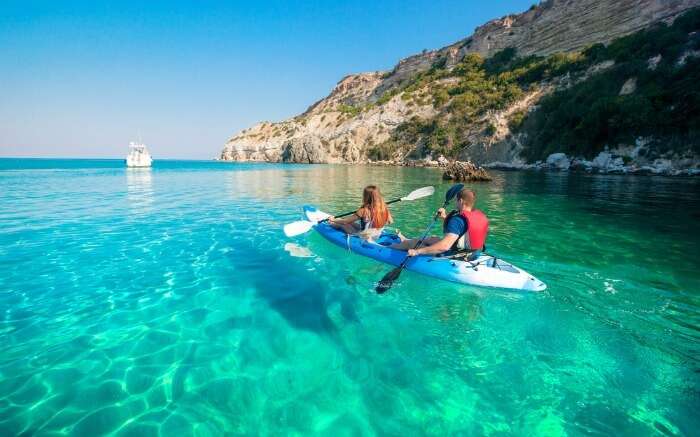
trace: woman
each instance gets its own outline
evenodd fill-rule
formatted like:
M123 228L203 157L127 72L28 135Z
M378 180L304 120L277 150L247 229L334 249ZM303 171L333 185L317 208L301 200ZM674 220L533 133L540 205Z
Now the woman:
M364 188L362 206L353 214L346 218L340 219L336 219L331 216L328 222L334 227L340 229L349 234L354 234L360 232L367 233L370 238L381 233L381 231L387 223L393 223L393 219L390 213L378 187L370 185Z

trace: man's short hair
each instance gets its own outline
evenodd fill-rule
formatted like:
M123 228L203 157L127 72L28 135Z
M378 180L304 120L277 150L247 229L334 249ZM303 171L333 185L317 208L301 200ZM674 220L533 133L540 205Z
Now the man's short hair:
M463 188L457 195L458 199L462 200L462 202L468 206L472 206L475 204L476 198L476 194L472 190L467 188Z

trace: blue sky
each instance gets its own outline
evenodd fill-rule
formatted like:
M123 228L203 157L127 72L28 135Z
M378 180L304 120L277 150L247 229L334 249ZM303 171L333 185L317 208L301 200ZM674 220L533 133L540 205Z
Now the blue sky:
M134 2L3 0L0 4L0 156L63 157L124 157L127 143L139 134L156 158L184 158L209 159L217 155L226 139L241 129L263 120L277 121L301 112L327 94L338 80L350 73L390 69L399 59L421 51L440 47L470 35L474 28L487 20L527 9L534 0L472 1L276 1L254 2L232 1L160 1Z

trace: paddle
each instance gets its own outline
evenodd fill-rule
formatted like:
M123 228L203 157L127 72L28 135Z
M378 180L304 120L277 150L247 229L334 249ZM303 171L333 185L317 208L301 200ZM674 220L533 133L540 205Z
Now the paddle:
M287 224L283 228L284 232L287 237L291 237L299 235L309 231L315 224L329 221L325 219L318 222L312 222L307 220L297 221ZM413 191L406 196L388 201L387 204L391 204L402 201L411 201L432 195L434 192L434 187L430 186L425 187ZM355 210L335 216L337 218L345 217L353 214L357 211Z
M378 294L382 294L389 290L393 285L393 284L400 275L402 271L411 257L407 255L401 264L383 277L375 289ZM456 196L458 192L462 190L463 186L462 184L456 184L447 191L442 208L446 208L450 201ZM416 249L420 247L438 218L436 213L433 218L433 219L415 247Z

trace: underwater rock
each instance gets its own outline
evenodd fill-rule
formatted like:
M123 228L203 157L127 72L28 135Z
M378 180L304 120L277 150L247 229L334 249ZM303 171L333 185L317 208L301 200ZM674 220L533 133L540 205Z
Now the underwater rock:
M306 247L301 246L295 243L291 243L287 242L284 247L284 250L289 253L291 257L308 258L315 256L312 251Z

